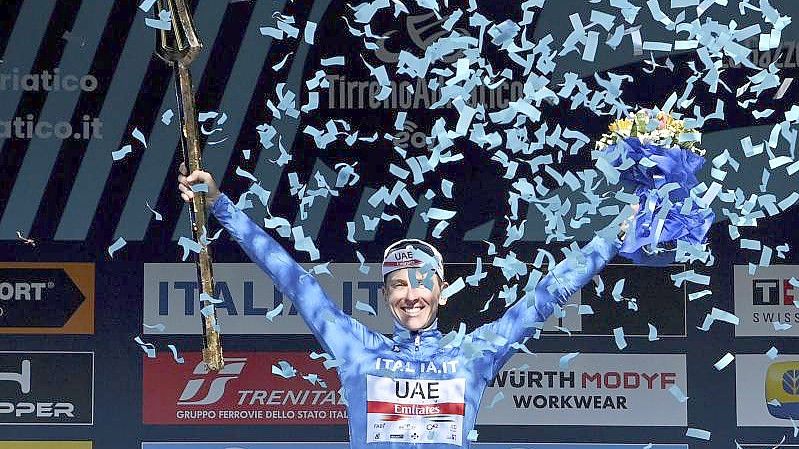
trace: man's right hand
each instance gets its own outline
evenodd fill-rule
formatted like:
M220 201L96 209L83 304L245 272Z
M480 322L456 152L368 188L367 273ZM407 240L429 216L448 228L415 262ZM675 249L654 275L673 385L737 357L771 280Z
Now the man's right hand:
M179 169L178 182L178 186L181 193L181 198L187 203L191 202L196 192L194 192L190 186L198 184L206 184L208 189L206 196L206 205L210 208L220 195L220 191L211 174L200 170L196 170L187 176L187 171L185 163L181 163Z

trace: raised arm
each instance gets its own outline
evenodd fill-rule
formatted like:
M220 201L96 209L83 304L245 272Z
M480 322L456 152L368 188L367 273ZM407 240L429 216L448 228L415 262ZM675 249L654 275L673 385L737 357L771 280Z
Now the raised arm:
M377 345L381 336L371 331L365 326L346 314L330 300L318 283L315 277L303 269L280 244L232 203L229 198L218 190L209 173L196 171L189 176L179 178L181 194L184 200L190 199L193 191L185 186L202 182L208 185L208 198L212 212L229 233L239 244L252 261L258 265L270 277L281 292L290 298L297 310L326 351L338 359L348 360L353 351L365 347Z
M539 282L533 292L526 295L505 311L499 319L478 328L471 334L476 338L481 338L485 341L496 341L495 336L503 336L504 344L494 345L494 373L500 368L512 354L510 345L534 334L536 327L542 325L553 313L555 304L563 306L572 295L599 273L616 254L623 243L619 238L610 241L603 237L597 235L576 254L572 254L556 265Z

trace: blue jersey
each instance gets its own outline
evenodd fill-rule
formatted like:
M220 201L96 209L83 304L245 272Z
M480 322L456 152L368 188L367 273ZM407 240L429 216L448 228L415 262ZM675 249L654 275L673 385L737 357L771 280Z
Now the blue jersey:
M297 264L283 247L230 201L224 194L213 205L212 212L253 261L272 278L277 288L290 298L297 310L326 351L337 360L345 362L337 368L348 410L350 446L354 448L391 449L418 447L422 449L469 448L468 434L474 427L480 401L487 385L515 351L511 345L528 337L552 314L555 304L562 305L575 292L597 274L618 251L622 242L596 237L574 257L568 257L543 277L532 292L507 309L501 318L478 328L469 334L444 337L434 324L425 330L410 332L395 323L395 333L391 338L373 331L341 311L327 296L314 277Z

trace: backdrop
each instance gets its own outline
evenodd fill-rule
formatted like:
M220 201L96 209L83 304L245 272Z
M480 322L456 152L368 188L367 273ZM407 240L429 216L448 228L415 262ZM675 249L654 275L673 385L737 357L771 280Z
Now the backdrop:
M377 330L390 333L391 319L379 295L382 248L400 237L425 238L443 251L451 281L473 274L480 263L489 276L459 292L441 312L441 330L472 329L497 317L518 297L528 278L506 278L500 268L519 259L531 273L563 258L572 242L584 243L619 217L617 190L592 158L593 143L612 121L640 107L668 109L700 128L707 161L698 176L711 197L717 220L709 232L709 257L661 268L633 266L619 257L515 355L486 392L477 424L479 446L570 448L789 447L798 441L799 399L797 216L797 26L798 2L786 0L535 0L512 2L409 0L337 1L197 0L188 2L204 48L191 65L206 169L219 179L223 190L316 274L345 311ZM0 447L250 448L344 446L348 435L336 377L294 309L223 232L211 243L226 369L209 374L199 362L202 343L196 275L193 267L188 214L177 194L175 175L180 162L178 113L172 69L154 55L156 30L168 25L151 1L8 0L0 8L0 338ZM280 376L287 362L302 375ZM212 220L207 235L213 238L220 226Z

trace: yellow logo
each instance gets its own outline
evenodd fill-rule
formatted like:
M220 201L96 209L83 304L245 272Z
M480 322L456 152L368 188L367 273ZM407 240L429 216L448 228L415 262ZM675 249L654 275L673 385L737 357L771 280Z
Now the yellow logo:
M765 393L767 405L770 414L776 418L785 419L795 419L799 418L799 361L776 362L768 367L765 384Z

